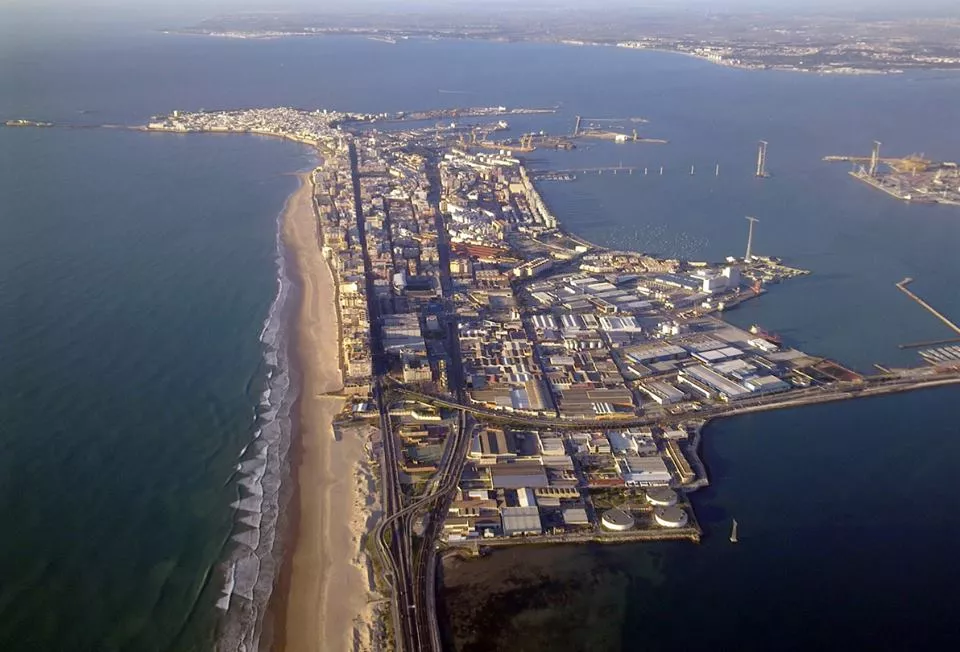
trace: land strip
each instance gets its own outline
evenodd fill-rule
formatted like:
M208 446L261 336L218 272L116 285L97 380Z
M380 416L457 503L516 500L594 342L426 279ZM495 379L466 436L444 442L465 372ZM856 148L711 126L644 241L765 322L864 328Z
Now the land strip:
M699 538L700 530L687 494L709 482L697 452L703 422L723 416L909 390L960 382L960 361L944 354L922 366L864 375L827 359L797 350L758 326L743 330L723 321L724 310L769 291L768 286L808 273L752 252L717 263L663 259L637 252L606 250L565 233L540 194L524 161L505 149L492 152L454 132L413 127L366 137L361 116L289 108L168 115L147 127L163 131L264 133L308 143L323 151L324 164L313 173L315 222L309 234L318 267L333 272L328 319L339 315L339 353L347 403L340 423L375 424L381 433L372 453L378 461L384 516L373 532L383 584L392 593L391 637L397 650L439 649L434 592L438 550L534 543ZM322 604L324 590L314 588L307 603Z
M307 652L331 649L352 649L356 638L368 642L373 625L370 621L368 573L358 556L360 538L367 524L362 508L365 504L362 467L367 457L364 442L358 439L335 440L333 423L343 406L344 398L328 395L343 388L339 364L338 338L340 331L334 303L334 282L317 241L317 223L312 204L313 188L308 175L301 175L301 186L290 200L283 226L284 241L295 256L298 282L302 285L302 307L297 323L298 351L303 378L298 427L303 457L298 471L300 520L294 545L283 637L286 650Z

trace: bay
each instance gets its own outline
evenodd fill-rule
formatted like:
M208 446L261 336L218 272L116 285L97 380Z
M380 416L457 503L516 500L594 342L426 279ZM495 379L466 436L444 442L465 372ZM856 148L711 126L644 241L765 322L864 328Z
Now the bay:
M0 640L4 649L205 649L213 636L213 586L207 580L232 522L232 464L250 438L264 371L259 333L276 289L276 215L296 182L286 174L310 164L302 147L249 137L194 137L101 130L0 130L0 425L0 516L12 532L0 544ZM619 164L647 167L651 175L581 176L574 183L543 184L545 197L565 225L597 243L695 259L743 254L747 214L759 217L755 249L814 272L730 313L736 324L760 323L801 348L868 370L874 362L912 365L920 361L898 343L949 336L941 325L892 287L904 275L916 277L915 291L949 315L960 316L957 210L901 204L848 178L845 167L819 162L823 154L868 152L872 139L883 140L885 153L957 158L960 135L948 125L960 95L960 77L941 73L849 78L732 70L670 54L530 44L411 40L393 45L354 38L242 41L134 32L0 44L0 118L26 117L74 125L139 124L167 110L282 105L386 112L458 105L559 106L557 115L513 120L513 128L568 133L576 116L649 118L641 133L670 140L669 145L592 143L572 153L536 153L537 165L564 168ZM451 588L488 578L451 604L449 629L473 636L479 614L518 629L533 650L543 640L560 649L631 649L735 642L741 648L773 647L774 631L792 632L799 644L826 646L830 631L853 630L841 642L897 646L915 627L930 632L925 641L953 632L938 605L949 601L951 525L942 518L958 507L948 478L956 458L956 390L948 389L720 422L705 431L705 454L714 485L694 499L708 535L704 544L509 551L447 573ZM756 140L769 140L769 180L752 177ZM743 547L731 552L723 534L731 514L743 522ZM541 583L510 593L511 574L530 567ZM507 649L509 638L492 637L473 649Z

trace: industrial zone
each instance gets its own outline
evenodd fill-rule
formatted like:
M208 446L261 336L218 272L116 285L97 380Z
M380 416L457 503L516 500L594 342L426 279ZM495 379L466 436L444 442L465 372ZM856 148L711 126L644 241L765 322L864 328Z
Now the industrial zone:
M381 116L278 108L220 112L180 113L156 118L146 129L157 131L263 133L316 146L323 163L311 174L319 244L336 279L342 370L351 401L340 425L371 421L381 430L376 449L385 514L372 536L380 555L383 584L393 597L392 626L398 650L440 649L434 592L437 555L448 549L477 554L489 547L527 543L701 538L687 493L709 482L698 454L701 426L714 417L960 382L960 359L930 352L926 365L865 376L827 359L796 350L758 325L744 331L722 320L723 313L766 292L767 286L808 273L752 251L758 218L747 216L745 253L715 263L677 260L598 247L563 230L543 199L526 164L504 142L494 149L471 132L415 124L451 115ZM589 119L578 118L572 137L618 138ZM457 111L498 120L483 133L503 130L506 108ZM766 177L767 142L759 142L755 176ZM521 148L556 147L559 142L524 136ZM380 131L375 125L384 121L411 121L400 130ZM873 179L881 160L876 149L867 174Z
M918 203L960 205L960 168L956 162L934 162L916 154L901 158L884 158L880 156L881 143L875 140L870 157L858 156L834 155L826 156L823 160L829 162L852 162L851 176L900 200Z

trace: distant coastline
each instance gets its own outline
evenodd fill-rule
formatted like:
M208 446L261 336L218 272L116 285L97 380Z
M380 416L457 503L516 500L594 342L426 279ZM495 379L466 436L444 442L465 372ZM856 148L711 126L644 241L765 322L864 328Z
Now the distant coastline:
M378 41L393 45L408 40L469 40L496 43L539 43L583 47L587 46L650 51L686 56L724 67L746 70L760 70L848 76L902 74L907 70L901 65L879 62L866 65L861 62L842 62L812 66L799 61L795 63L774 62L762 59L744 60L726 46L718 43L704 42L698 47L671 47L664 43L648 43L641 41L604 41L600 40L501 35L415 32L411 33L401 29L354 29L248 30L205 30L201 29L165 30L165 34L253 40L334 36L350 36ZM910 66L910 70L919 71L960 72L960 59L953 67L940 62L928 62Z

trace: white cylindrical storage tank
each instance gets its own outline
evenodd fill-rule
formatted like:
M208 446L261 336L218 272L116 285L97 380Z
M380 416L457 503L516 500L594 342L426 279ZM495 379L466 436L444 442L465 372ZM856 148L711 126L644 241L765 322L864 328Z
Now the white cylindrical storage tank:
M635 523L633 516L627 512L619 508L614 508L605 512L601 518L601 523L604 528L611 531L626 531L632 529Z
M677 528L684 527L688 522L688 515L682 508L675 506L668 506L655 509L654 514L655 521L661 526L671 528Z
M678 497L675 491L665 487L656 487L646 489L646 500L651 505L663 507L676 505L678 501Z

